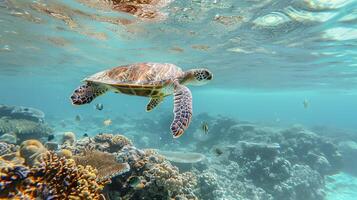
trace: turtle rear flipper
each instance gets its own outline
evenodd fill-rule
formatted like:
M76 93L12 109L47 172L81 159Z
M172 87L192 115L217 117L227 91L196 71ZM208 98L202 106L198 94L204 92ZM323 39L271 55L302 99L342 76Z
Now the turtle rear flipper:
M191 121L192 115L192 95L190 90L185 86L181 85L177 82L175 82L174 93L174 119L170 127L174 138L177 138L181 136L188 127Z
M73 93L70 98L71 98L72 104L77 105L81 105L89 103L95 98L105 93L108 89L97 85L92 83L86 83L86 84L79 86Z

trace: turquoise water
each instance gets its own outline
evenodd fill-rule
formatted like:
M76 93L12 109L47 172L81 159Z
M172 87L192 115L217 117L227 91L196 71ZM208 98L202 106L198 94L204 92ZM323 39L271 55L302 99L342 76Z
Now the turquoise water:
M315 130L334 130L356 134L357 92L357 0L209 0L176 0L157 10L167 16L160 20L144 19L121 12L113 11L104 1L50 1L0 0L0 104L19 105L37 108L45 112L48 121L58 133L68 130L78 132L85 130L95 135L96 131L123 132L122 128L101 127L104 119L112 119L114 124L121 123L118 117L129 119L138 117L155 119L162 113L171 115L173 107L172 97L168 97L161 106L148 114L145 110L148 98L119 95L112 93L96 98L91 104L75 107L71 103L69 98L74 89L80 85L83 78L95 73L112 67L139 62L152 62L173 63L185 70L193 68L206 67L214 74L214 79L205 86L190 86L193 96L193 119L203 113L277 127L289 127L297 124ZM178 143L180 148L184 149L195 130L189 128L181 139L169 139L168 143ZM76 115L80 115L82 119L81 125L58 128L58 123L64 120L73 121ZM334 193L331 187L326 199L353 199L348 192ZM92 122L85 121L97 117L98 129L91 129ZM102 103L104 107L103 111L94 110L95 103ZM166 123L163 128L167 127L167 132L157 134L169 134L169 127ZM304 107L304 101L308 101L308 107ZM350 180L341 175L341 180ZM134 126L129 132L137 131Z

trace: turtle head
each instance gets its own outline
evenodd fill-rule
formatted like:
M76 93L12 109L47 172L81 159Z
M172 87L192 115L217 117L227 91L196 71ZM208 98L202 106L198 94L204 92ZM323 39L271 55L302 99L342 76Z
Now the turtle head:
M212 80L213 76L213 75L208 69L202 68L200 69L194 69L187 72L186 77L188 80L189 84L196 85L203 85Z

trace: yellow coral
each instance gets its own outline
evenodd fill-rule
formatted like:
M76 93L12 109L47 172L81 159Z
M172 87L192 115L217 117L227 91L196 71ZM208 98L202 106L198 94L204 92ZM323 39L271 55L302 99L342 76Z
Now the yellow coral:
M58 153L59 157L72 158L72 156L73 156L71 151L67 149L63 149Z
M42 143L37 140L26 140L20 145L19 154L19 155L25 159L25 164L31 166L36 165L34 164L39 164L43 155L47 150L42 144Z

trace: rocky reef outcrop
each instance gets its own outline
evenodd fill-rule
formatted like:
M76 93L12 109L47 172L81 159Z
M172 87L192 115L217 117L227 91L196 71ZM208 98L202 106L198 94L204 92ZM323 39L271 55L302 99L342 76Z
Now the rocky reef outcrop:
M15 119L22 119L37 122L44 122L45 113L35 108L20 106L16 106L0 104L0 116L3 117L7 117Z
M278 127L269 127L219 116L213 117L202 113L191 126L195 128L192 135L182 140L183 145L187 142L194 151L209 154L208 159L203 163L207 167L197 166L195 173L197 177L199 187L198 198L203 199L262 199L293 200L304 199L309 200L324 199L325 177L340 172L342 168L342 156L336 144L330 139L320 135L300 126L294 126L290 128ZM209 124L209 134L203 134L199 124L203 121Z
M37 109L28 107L18 106L0 105L0 140L8 143L19 144L24 141L30 139L38 139L42 138L43 139L48 137L52 130L44 121L45 114L41 111Z

